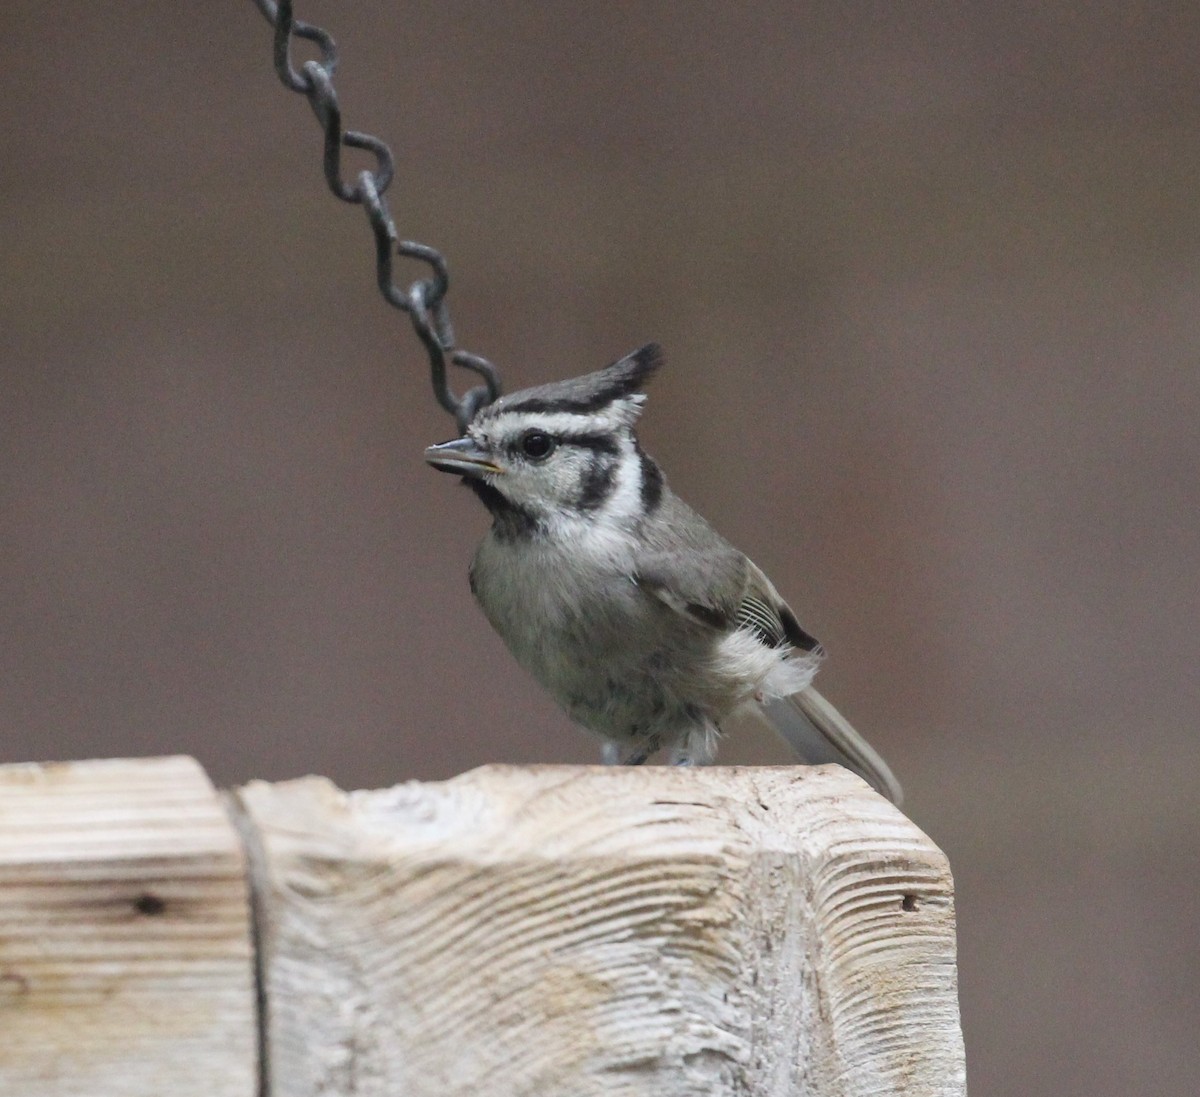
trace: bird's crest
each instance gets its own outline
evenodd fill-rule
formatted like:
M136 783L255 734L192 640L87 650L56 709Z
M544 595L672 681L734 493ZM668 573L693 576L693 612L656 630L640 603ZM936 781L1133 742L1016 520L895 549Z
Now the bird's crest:
M528 412L588 414L608 408L620 401L626 403L630 418L635 418L645 397L639 392L652 374L662 366L664 359L661 348L652 342L597 371L572 379L536 386L507 395L480 411L477 421L504 412Z

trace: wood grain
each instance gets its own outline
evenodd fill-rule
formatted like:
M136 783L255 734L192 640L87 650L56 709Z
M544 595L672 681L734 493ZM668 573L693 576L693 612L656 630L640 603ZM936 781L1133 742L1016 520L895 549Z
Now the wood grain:
M411 784L376 792L343 793L323 779L247 787L238 794L255 836L272 1092L289 1097L610 1097L706 1095L841 1097L894 1094L958 1097L966 1092L956 993L952 886L944 856L910 821L840 767L678 770L575 767L487 767L440 784Z
M237 836L206 776L191 758L0 766L0 1093L24 1097L253 1097L256 1091L256 1027L252 957L244 862Z

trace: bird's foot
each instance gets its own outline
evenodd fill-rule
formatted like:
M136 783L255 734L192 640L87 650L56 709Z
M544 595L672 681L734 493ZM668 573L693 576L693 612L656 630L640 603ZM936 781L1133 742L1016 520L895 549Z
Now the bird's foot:
M620 744L616 742L606 742L602 749L602 757L605 765L619 764L629 766L636 766L645 764L651 756L661 748L661 740L656 734L645 739L627 755L622 757Z

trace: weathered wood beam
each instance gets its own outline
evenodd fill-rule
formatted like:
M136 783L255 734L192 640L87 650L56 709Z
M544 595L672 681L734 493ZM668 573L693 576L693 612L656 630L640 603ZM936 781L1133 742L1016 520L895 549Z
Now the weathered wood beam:
M377 792L342 793L324 779L248 786L238 794L256 837L272 1092L289 1097L384 1095L411 1097L587 1097L607 1095L790 1097L853 1097L889 1094L959 1097L966 1091L957 1005L951 877L944 856L906 817L841 768L699 769L492 766L440 784L411 784Z

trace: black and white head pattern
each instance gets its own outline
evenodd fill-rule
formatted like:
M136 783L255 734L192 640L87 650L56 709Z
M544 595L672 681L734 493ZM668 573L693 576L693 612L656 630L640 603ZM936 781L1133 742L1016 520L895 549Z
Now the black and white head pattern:
M640 449L633 429L646 398L639 390L664 361L659 347L652 343L602 369L578 378L537 386L507 395L478 412L467 433L504 470L469 482L496 519L498 533L529 534L596 521L603 514L607 525L630 528L659 505L664 480L658 466Z

